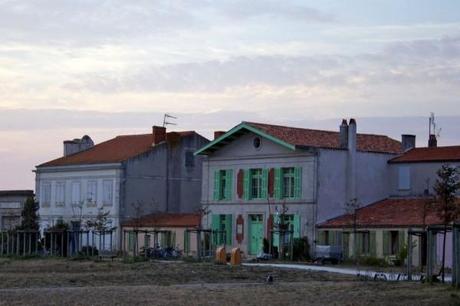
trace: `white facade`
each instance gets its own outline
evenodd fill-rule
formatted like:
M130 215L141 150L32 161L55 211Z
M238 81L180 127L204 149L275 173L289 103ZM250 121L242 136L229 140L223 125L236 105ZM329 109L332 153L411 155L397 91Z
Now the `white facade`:
M61 220L68 224L81 221L83 228L87 220L95 219L101 207L105 213L109 211L108 219L112 222L112 226L118 228L114 237L115 248L118 244L120 227L120 188L122 172L121 164L103 164L98 165L86 165L53 167L39 168L36 172L36 196L40 205L40 225L43 230L54 225Z

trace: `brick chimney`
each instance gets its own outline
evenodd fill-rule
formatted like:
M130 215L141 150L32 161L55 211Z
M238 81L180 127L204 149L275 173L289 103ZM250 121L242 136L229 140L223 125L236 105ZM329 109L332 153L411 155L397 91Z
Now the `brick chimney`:
M340 148L346 149L348 146L348 126L347 121L346 119L342 119L342 123L340 126L339 140Z
M404 152L416 147L416 136L414 135L403 134L401 137L401 150Z
M347 171L347 201L355 200L357 197L356 188L357 164L356 166L357 136L357 127L355 119L351 118L349 122L348 127L348 142Z
M225 131L214 131L214 140L220 137L226 133Z
M428 147L437 147L437 140L436 135L432 134L429 135Z
M152 136L153 145L155 145L162 142L166 140L166 127L154 126L152 128Z

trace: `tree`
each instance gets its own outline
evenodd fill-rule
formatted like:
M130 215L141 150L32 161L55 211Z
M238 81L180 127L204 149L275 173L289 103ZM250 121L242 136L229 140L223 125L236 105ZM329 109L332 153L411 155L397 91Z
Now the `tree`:
M107 219L111 211L104 211L103 208L99 208L98 212L94 220L87 220L86 224L87 228L97 231L103 232L107 231L111 231L115 229L115 228L111 226L111 221Z
M444 225L443 234L443 248L441 270L442 281L444 284L445 272L445 257L446 241L447 225L456 220L459 214L459 206L456 200L456 193L460 189L459 174L458 168L447 165L443 165L437 172L438 177L435 183L434 188L436 195L436 210Z
M38 212L39 206L38 202L35 201L33 197L28 197L23 207L21 214L22 219L21 221L21 225L16 228L19 230L38 231L39 229L39 216L37 212Z

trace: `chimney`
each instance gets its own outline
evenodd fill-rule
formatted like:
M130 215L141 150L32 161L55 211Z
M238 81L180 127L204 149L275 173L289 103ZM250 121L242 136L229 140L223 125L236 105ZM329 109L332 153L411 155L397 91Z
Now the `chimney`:
M436 135L432 134L429 135L428 147L433 148L433 147L437 147L437 140Z
M153 145L155 145L166 140L166 127L154 126L152 127Z
M355 119L351 118L349 122L348 129L348 145L347 168L347 177L346 181L347 193L347 201L357 200L356 185L356 175L357 170L356 161L357 139L357 127Z
M346 149L348 146L348 125L346 119L344 119L343 118L342 123L340 126L339 140L340 148Z
M94 143L91 138L87 135L86 135L81 138L82 139L76 138L72 140L65 140L63 143L63 152L64 156L68 156L74 154L87 150L93 147Z
M225 131L214 131L214 140L220 137L226 133Z
M416 137L415 135L403 134L401 137L401 150L404 152L416 147Z

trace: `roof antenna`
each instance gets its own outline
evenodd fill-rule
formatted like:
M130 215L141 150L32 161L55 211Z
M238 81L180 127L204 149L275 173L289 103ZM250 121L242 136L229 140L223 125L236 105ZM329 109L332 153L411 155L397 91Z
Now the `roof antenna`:
M168 121L168 118L174 119L178 119L178 118L167 113L164 114L163 127L166 127L166 125L177 125L176 123Z
M435 138L440 138L440 134L442 129L441 128L437 129L437 125L435 121L435 115L432 111L430 114L429 123L429 138L431 135L435 135L437 137Z

